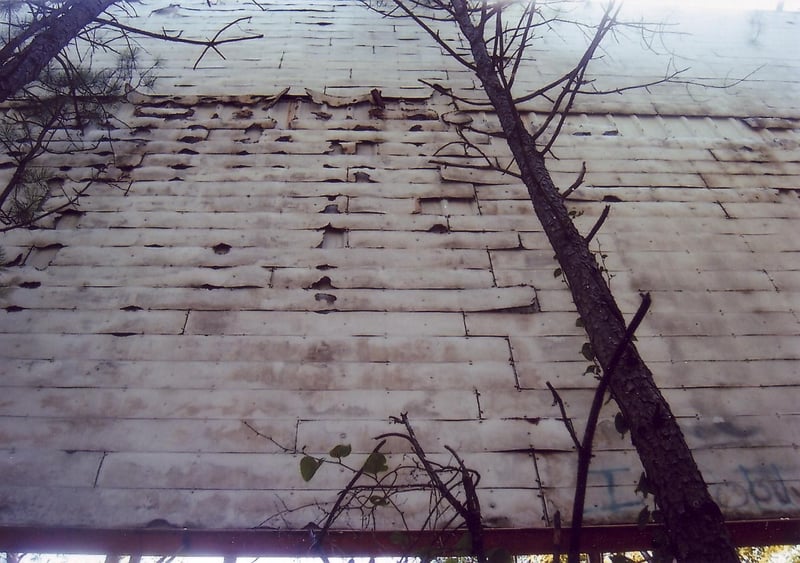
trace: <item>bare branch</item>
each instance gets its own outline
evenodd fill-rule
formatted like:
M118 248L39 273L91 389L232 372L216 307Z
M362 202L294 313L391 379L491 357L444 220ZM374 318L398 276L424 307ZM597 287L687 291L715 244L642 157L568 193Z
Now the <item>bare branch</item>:
M421 79L417 80L441 94L449 97L453 100L462 102L469 105L491 107L491 102L487 101L473 100L461 97L455 94L449 89L437 84Z
M480 475L476 471L467 469L463 461L451 446L443 446L449 451L457 463L461 474L461 481L465 494L465 498L466 508L468 516L464 519L472 541L472 550L480 563L486 561L485 545L483 531L480 503L475 489L480 479Z
M362 465L353 475L348 483L340 492L322 527L317 532L313 534L313 542L310 551L318 553L323 560L328 561L322 550L322 545L333 523L340 512L345 498L353 489L356 483L364 473L364 465ZM373 449L371 454L378 454L387 440L383 439Z
M599 218L595 224L585 238L587 244L590 242L602 226L607 218L611 207L608 203L604 208Z
M571 418L568 417L564 403L559 394L549 381L545 383L546 385L553 395L554 403L558 405L562 418L562 420L572 440L576 450L580 451L582 447L581 443L574 428Z
M225 57L217 47L226 44L250 40L263 38L264 34L251 35L226 39L218 39L222 34L233 26L243 21L250 21L252 17L242 17L230 22L217 31L213 38L209 40L201 40L184 38L179 35L170 35L166 31L158 33L126 25L116 21L98 17L93 20L107 27L119 29L126 32L149 37L160 40L166 41L201 46L205 48L194 64L192 69L196 69L201 60L209 50L214 50L224 61Z
M513 88L517 73L520 66L527 43L530 31L532 28L533 18L536 13L536 9L529 4L526 6L527 14L527 22L523 23L524 29L522 38L514 56L514 60L511 73L508 82L509 89ZM525 16L524 12L520 19L520 23Z
M546 130L554 119L558 118L555 129L541 150L542 154L549 152L556 140L574 103L580 87L584 82L584 77L590 63L594 58L595 53L609 30L613 28L620 7L614 8L614 2L611 2L606 9L600 23L598 24L595 35L576 68L567 80L543 124L533 134L533 139L537 140Z
M455 497L447 486L442 481L440 476L429 459L420 444L411 426L406 413L402 413L398 421L404 425L408 434L387 433L375 438L380 439L391 436L397 436L405 439L410 443L415 454L420 461L426 473L435 487L447 500L454 509L466 520L468 513L466 507Z
M456 52L440 35L438 31L434 31L431 27L427 25L419 15L410 8L401 0L392 0L397 7L401 10L434 39L438 45L442 47L448 54L461 64L470 70L475 71L475 65ZM361 1L368 4L368 0Z
M570 538L569 557L570 563L579 561L580 543L588 473L592 455L593 440L605 394L608 389L618 364L630 345L636 331L651 305L651 298L649 292L641 295L642 301L626 330L623 339L617 347L610 361L605 367L604 372L597 387L589 413L583 439L579 448L576 489L573 501L573 509Z
M742 77L723 84L714 84L710 82L704 82L678 79L678 77L686 73L690 69L687 67L672 71L660 79L645 83L603 90L579 90L579 94L596 95L620 94L626 91L637 89L643 89L647 90L651 87L664 84L676 84L713 89L726 89L734 87L746 81L766 66L762 65Z
M267 440L277 447L285 453L297 454L297 448L290 448L285 446L281 444L275 440L270 436L263 433L256 429L252 424L245 420L242 420L242 424L258 436Z
M518 178L521 178L520 174L512 171L511 168L514 164L513 157L505 168L500 163L498 157L491 158L477 145L468 139L464 132L468 128L462 127L458 127L457 132L462 142L451 142L441 147L433 154L435 156L448 146L456 144L464 147L464 156L469 157L469 150L472 149L486 162L486 165L479 165L455 162L447 160L432 159L430 162L434 164L450 166L458 168L485 170L492 170ZM454 156L452 158L462 158Z
M562 198L565 199L570 195L578 188L582 185L585 175L587 170L585 161L582 162L581 170L578 176L571 186L562 194Z
M450 446L444 446L457 462L457 468L448 482L442 481L442 472L451 469L443 467L429 459L417 438L406 413L402 413L399 418L393 417L395 421L404 424L407 434L393 433L381 435L377 439L393 436L400 437L408 441L434 489L456 512L463 519L471 538L472 546L472 552L477 558L480 563L485 563L487 560L483 538L483 526L481 516L480 504L475 488L480 479L480 475L476 471L468 469L458 454ZM465 499L463 503L454 495L451 485L458 478L464 491ZM436 506L442 501L437 501Z

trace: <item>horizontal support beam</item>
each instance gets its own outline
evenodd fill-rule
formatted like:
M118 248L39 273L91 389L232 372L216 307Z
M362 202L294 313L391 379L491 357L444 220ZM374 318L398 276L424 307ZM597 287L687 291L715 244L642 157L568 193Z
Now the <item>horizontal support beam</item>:
M310 531L151 529L115 529L0 527L0 552L73 553L235 556L315 556L311 551L312 540ZM413 548L404 549L402 545L421 546L436 544L455 546L463 532L334 531L329 533L325 543L327 556L333 557L407 555ZM644 550L651 549L654 526L615 525L584 527L582 550L593 553ZM727 523L735 545L742 546L800 544L800 519L737 521ZM488 529L485 536L487 548L504 547L514 554L549 553L553 551L555 532L552 528L527 529ZM560 531L560 543L563 549L568 545L569 529Z

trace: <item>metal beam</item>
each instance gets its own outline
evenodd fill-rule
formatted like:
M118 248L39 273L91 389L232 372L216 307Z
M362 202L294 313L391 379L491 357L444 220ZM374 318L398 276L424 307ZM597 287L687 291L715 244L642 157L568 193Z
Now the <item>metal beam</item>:
M250 556L316 556L311 551L311 533L307 531L157 529L94 529L23 527L0 527L0 552L151 554L156 555L178 554L185 555ZM455 546L463 532L335 531L328 534L324 552L329 556L358 556L403 555L425 546ZM647 550L652 548L652 539L656 526L639 527L631 525L589 526L584 528L582 550L588 552L607 552ZM800 519L736 521L727 523L735 545L742 546L800 544ZM527 529L487 529L485 538L488 547L504 547L514 554L552 553L553 549L554 530L549 528ZM569 533L566 529L560 531L561 546L567 546Z

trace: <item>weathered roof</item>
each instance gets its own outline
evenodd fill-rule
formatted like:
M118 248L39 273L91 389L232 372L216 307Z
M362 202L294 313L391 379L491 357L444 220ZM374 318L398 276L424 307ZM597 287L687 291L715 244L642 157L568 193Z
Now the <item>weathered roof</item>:
M510 176L484 170L457 148L456 122L468 120L489 134L498 128L490 114L432 92L417 79L434 80L480 98L479 85L408 21L382 19L354 3L322 1L272 4L226 3L209 12L187 1L158 14L147 2L139 7L141 26L185 28L188 35L205 36L239 15L253 16L247 27L265 34L264 41L228 45L225 62L207 58L191 73L197 50L170 45L155 93L134 93L118 113L128 127L115 129L118 186L95 186L79 207L40 229L7 232L0 242L9 259L22 258L2 274L0 437L0 524L136 528L161 523L190 528L298 528L317 520L350 476L328 467L307 484L299 476L300 451L319 456L346 442L363 458L374 446L373 436L396 429L387 418L406 411L425 448L439 459L450 445L481 475L480 496L486 522L499 527L541 527L570 512L576 455L545 382L556 386L580 432L595 383L580 352L586 339L525 190ZM798 69L794 11L719 15L713 28L697 13L684 25L710 33L679 38L692 63L690 79L721 81L757 70L749 80L725 90L676 85L583 102L556 144L550 166L558 185L570 186L585 161L586 181L569 199L582 233L590 230L607 202L612 212L595 241L624 314L633 315L643 290L653 293L653 305L636 342L684 430L716 499L732 519L799 516L797 437L800 433L800 243L795 233L800 215ZM591 523L633 523L644 503L634 490L642 469L628 440L615 431L613 402L604 408L591 474L587 517ZM623 45L603 61L614 81L644 80L664 70ZM525 77L532 82L554 76L575 53L575 43L557 34L542 38L539 72ZM69 181L79 182L103 155L52 158ZM422 524L429 495L409 493L402 508L410 526ZM486 155L507 159L503 140L485 133L475 139ZM397 512L377 511L378 528L401 526ZM409 450L402 442L390 442L390 467ZM361 527L360 514L338 521L337 527ZM532 104L524 116L535 124L540 108ZM374 105L372 88L380 88L385 108Z

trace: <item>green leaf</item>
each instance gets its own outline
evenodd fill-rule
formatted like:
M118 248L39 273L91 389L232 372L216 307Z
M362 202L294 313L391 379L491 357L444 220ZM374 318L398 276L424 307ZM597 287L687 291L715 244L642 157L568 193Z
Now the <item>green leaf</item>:
M553 273L553 277L556 278L560 277L562 274L562 269L560 268L556 268Z
M363 472L366 473L376 475L381 472L388 470L387 459L382 453L376 452L372 452L368 457L362 467Z
M575 325L576 327L580 327L580 328L584 327L584 322L582 318L580 317L579 316L576 320Z
M501 547L498 547L487 550L487 558L489 563L512 563L513 559L509 551L505 548Z
M340 459L349 456L352 450L351 446L349 444L345 445L339 444L330 450L329 455L334 458Z
M581 353L587 360L592 361L594 360L594 352L590 342L585 342L581 349Z
M623 436L629 431L629 427L627 422L625 418L620 411L614 416L614 421L615 429Z
M323 462L322 460L306 455L300 460L300 470L302 478L307 482L311 480Z

